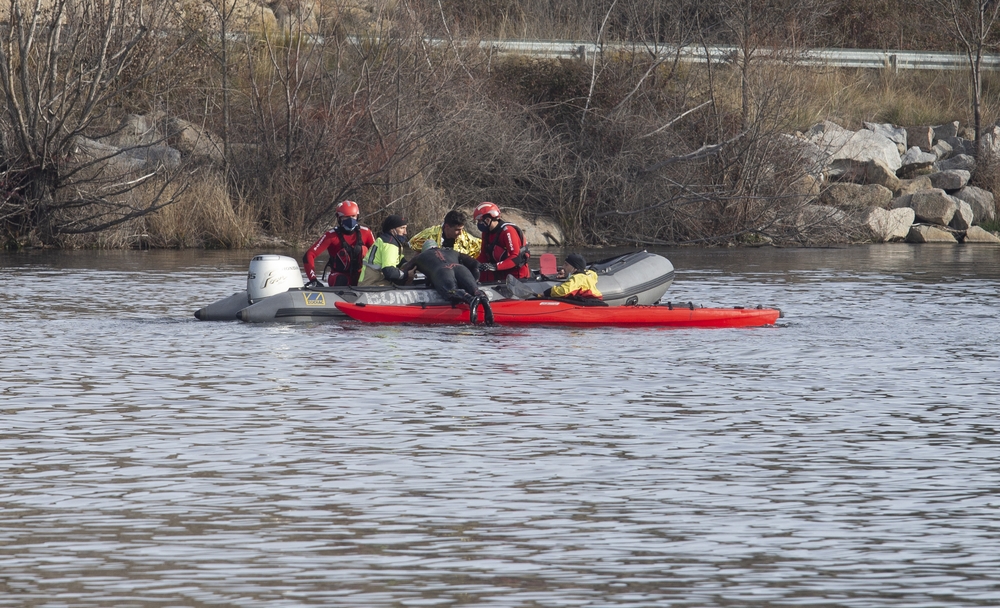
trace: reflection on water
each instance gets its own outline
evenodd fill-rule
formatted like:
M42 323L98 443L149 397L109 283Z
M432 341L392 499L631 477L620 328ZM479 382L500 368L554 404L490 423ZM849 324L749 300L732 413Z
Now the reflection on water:
M0 327L7 342L0 373L0 606L167 606L654 605L995 606L1000 602L996 487L1000 484L996 382L1000 347L989 333L997 319L1000 249L925 245L812 250L675 250L667 252L678 271L668 299L710 305L775 305L786 311L778 327L737 330L377 327L348 322L290 327L195 321L192 311L243 287L249 253L157 252L29 254L0 256Z

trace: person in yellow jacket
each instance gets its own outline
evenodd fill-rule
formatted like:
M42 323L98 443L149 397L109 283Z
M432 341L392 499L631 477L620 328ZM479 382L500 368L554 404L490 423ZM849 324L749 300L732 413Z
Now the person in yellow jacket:
M426 241L432 240L442 248L450 248L474 258L478 257L481 249L481 239L470 235L465 230L465 225L467 218L463 212L454 209L446 214L441 226L433 226L422 231L412 237L409 242L410 248L416 251L420 251Z
M577 300L592 303L602 302L603 297L597 286L598 275L592 270L587 269L587 264L584 258L578 254L570 254L565 259L562 271L567 280L562 283L546 289L540 296L544 297Z
M399 215L390 215L383 221L380 236L369 249L364 259L358 286L379 286L402 285L410 281L413 276L402 271L398 268L406 262L401 249L406 245L407 220Z

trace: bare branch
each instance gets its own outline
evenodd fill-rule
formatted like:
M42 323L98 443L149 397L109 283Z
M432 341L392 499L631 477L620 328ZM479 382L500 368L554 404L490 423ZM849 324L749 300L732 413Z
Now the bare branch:
M669 165L682 162L688 162L703 159L718 154L725 147L739 140L745 136L747 132L745 131L721 143L709 145L707 144L694 151L687 154L670 157L640 170L639 174L648 174L659 170Z
M596 69L599 52L595 52L593 58L591 65L591 76L588 94L586 98L586 102L581 117L581 125L585 123L588 110L589 110L597 79L597 69ZM614 0L605 15L597 36L597 46L601 45L606 26L613 10L617 4L618 0Z
M654 130L638 137L641 139L647 138L659 133L671 127L690 114L706 106L710 105L714 102L710 100L699 105L684 112L669 122Z

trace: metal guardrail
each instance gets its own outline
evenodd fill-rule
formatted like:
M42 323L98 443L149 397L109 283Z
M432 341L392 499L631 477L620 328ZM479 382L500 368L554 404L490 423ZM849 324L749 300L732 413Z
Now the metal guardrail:
M959 70L969 68L969 60L964 54L940 52L890 51L851 49L814 49L793 53L769 54L763 49L758 52L761 59L769 59L805 65L856 68L889 69ZM504 54L521 54L540 57L558 57L586 59L597 53L622 52L638 50L661 57L678 56L682 61L705 62L707 57L719 62L729 61L739 56L739 49L733 46L683 47L672 45L653 46L638 44L607 43L603 45L570 41L485 40L478 42L481 48ZM1000 69L1000 55L990 55L983 58L983 69ZM431 44L448 44L444 39L430 39Z

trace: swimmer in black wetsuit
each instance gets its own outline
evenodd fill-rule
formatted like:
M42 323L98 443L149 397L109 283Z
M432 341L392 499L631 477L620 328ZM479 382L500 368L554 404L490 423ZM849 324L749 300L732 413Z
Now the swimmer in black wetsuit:
M477 260L453 249L444 249L431 245L432 241L428 241L424 246L423 251L400 268L404 274L414 267L424 274L439 294L453 304L464 303L470 306L470 318L473 323L477 322L477 306L483 306L484 318L487 324L492 324L492 314L486 294L479 289L478 281L479 273Z

